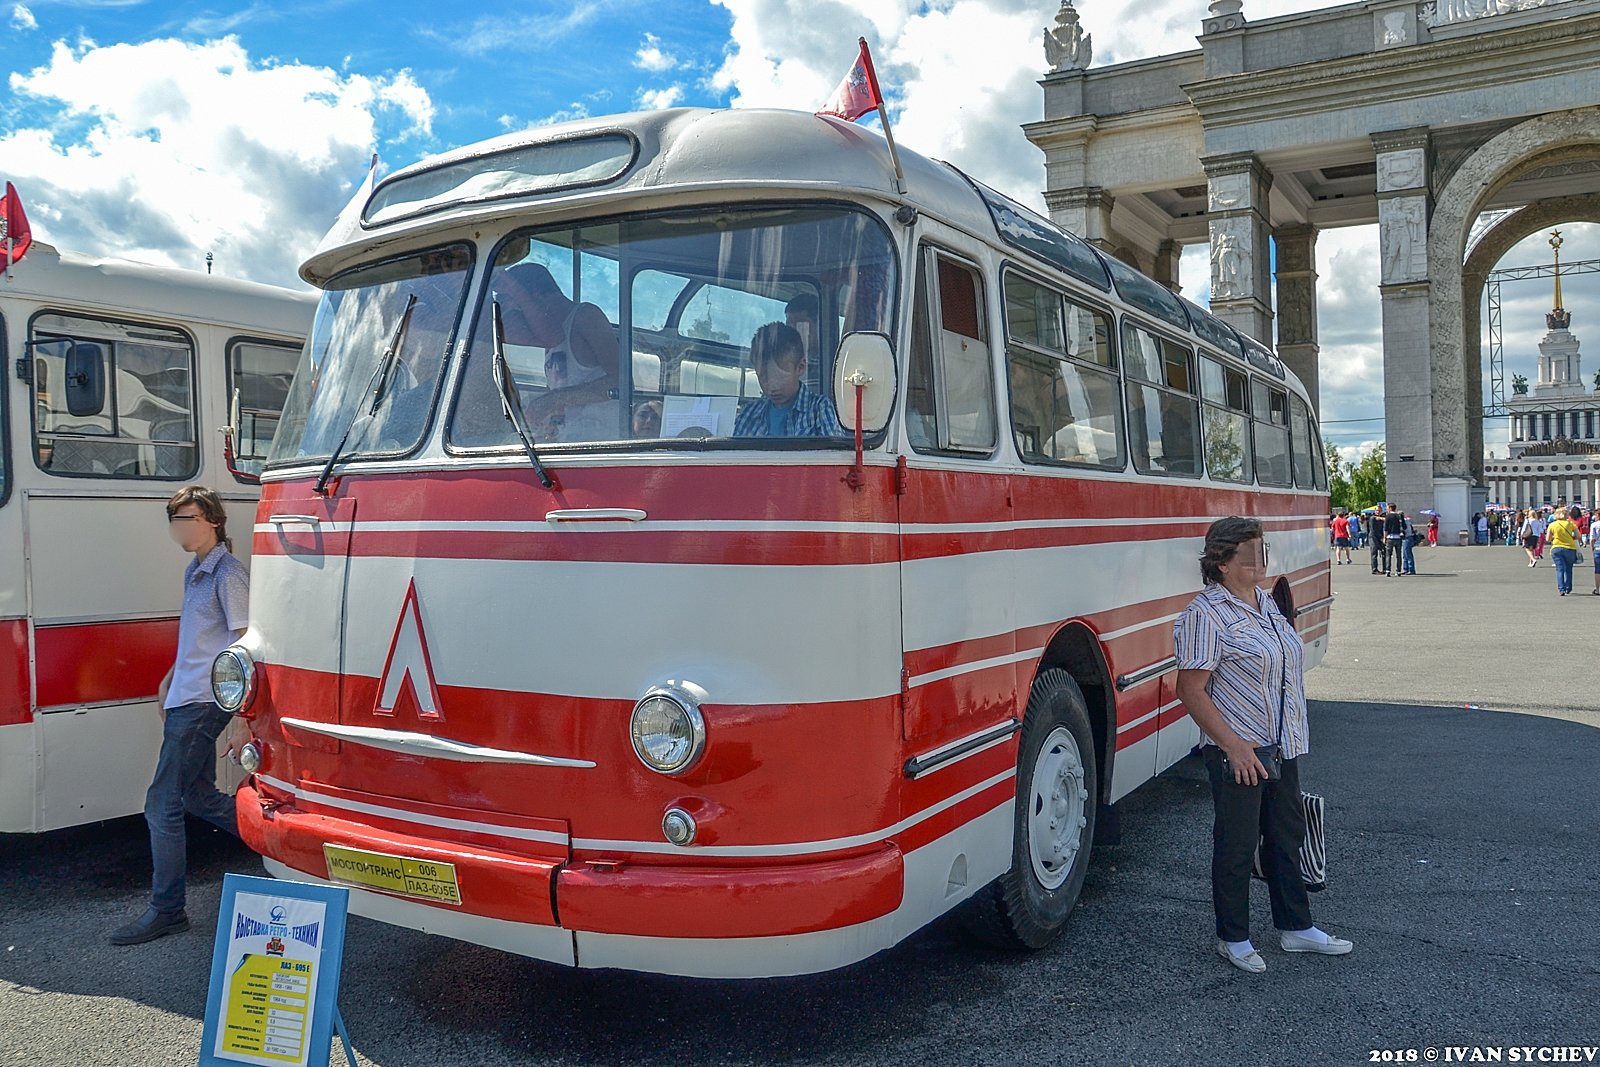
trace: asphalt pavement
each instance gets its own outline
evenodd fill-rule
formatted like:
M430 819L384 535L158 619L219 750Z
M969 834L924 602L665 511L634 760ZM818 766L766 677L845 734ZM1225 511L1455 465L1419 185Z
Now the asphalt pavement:
M341 1002L362 1065L803 1064L1327 1064L1447 1061L1452 1048L1600 1046L1600 867L1596 788L1600 781L1600 597L1587 597L1592 570L1579 569L1579 596L1558 599L1547 563L1532 571L1514 548L1421 550L1418 578L1374 578L1364 563L1335 569L1332 651L1310 680L1313 749L1302 770L1303 787L1327 796L1330 889L1311 898L1318 923L1357 944L1346 958L1287 956L1272 943L1265 891L1256 886L1253 929L1270 969L1259 977L1238 972L1213 955L1208 881L1210 802L1203 771L1191 757L1123 802L1121 844L1099 848L1069 930L1049 949L1025 956L975 946L954 921L942 921L888 952L835 974L751 982L717 982L563 969L354 917L347 936ZM105 933L141 909L149 872L142 821L133 818L36 837L0 837L0 1064L141 1067L196 1063L221 875L261 870L246 848L210 828L191 828L190 932L131 949L108 946Z

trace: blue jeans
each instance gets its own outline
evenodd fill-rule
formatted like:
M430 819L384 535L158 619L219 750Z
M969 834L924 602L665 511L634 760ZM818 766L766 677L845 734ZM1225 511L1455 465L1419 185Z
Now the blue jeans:
M150 834L153 868L151 906L160 913L175 913L185 908L186 841L185 812L196 815L237 836L238 832L234 799L218 791L215 778L216 742L231 717L216 704L207 702L182 705L166 710L162 745L155 774L146 796L145 815Z
M1577 554L1576 549L1566 548L1554 548L1551 554L1556 573L1558 591L1564 593L1571 593L1573 589L1573 572Z
M1402 540L1402 556L1403 564L1400 572L1407 574L1416 574L1413 545L1411 537L1407 537Z

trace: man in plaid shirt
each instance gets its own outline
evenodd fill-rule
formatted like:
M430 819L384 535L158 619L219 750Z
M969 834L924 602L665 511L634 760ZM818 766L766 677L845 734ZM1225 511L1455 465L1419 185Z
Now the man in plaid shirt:
M750 347L751 362L762 389L762 397L744 405L735 418L734 437L824 437L841 435L842 431L832 399L812 391L805 380L808 363L804 343L798 331L783 322L771 322L759 328L752 339Z

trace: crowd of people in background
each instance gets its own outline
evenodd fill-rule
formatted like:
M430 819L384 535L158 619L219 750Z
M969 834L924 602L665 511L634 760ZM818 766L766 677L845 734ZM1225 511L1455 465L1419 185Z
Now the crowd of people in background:
M1473 514L1470 534L1474 545L1520 546L1527 555L1529 568L1535 568L1548 556L1556 571L1558 595L1572 595L1575 567L1585 562L1585 549L1594 560L1594 587L1590 595L1600 596L1600 556L1595 543L1600 537L1600 524L1580 504L1569 504L1562 500L1553 505L1517 510L1499 508ZM1424 541L1433 548L1439 540L1439 516L1426 509L1427 522L1420 531L1416 523L1393 503L1382 503L1354 515L1341 509L1330 518L1330 536L1335 565L1354 565L1352 551L1367 550L1373 575L1400 576L1416 574L1414 549Z

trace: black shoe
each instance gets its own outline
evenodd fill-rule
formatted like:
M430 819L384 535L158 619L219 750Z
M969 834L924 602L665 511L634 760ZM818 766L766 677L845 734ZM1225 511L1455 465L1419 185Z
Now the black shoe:
M113 931L108 938L111 944L124 946L145 943L167 935L186 931L191 927L185 911L164 914L150 907L140 918Z

